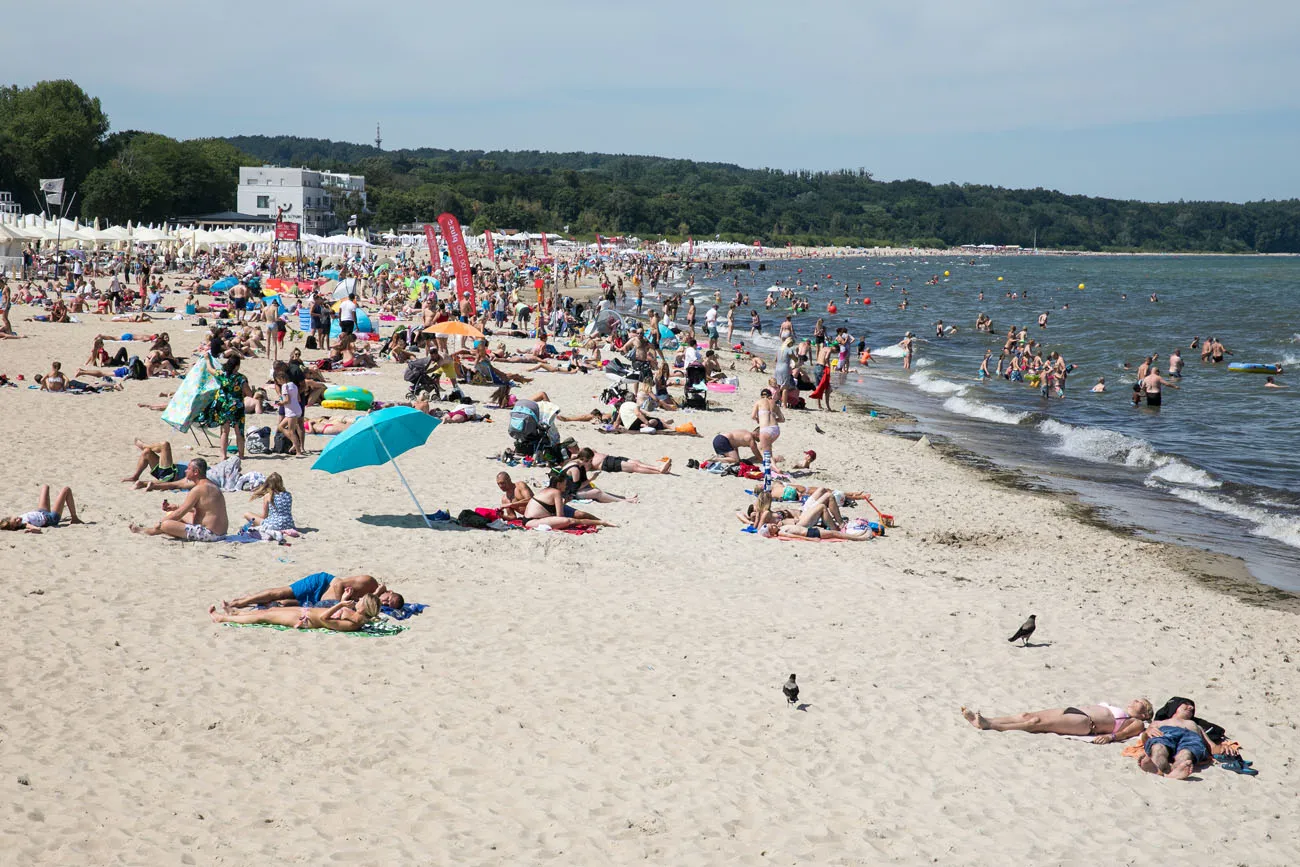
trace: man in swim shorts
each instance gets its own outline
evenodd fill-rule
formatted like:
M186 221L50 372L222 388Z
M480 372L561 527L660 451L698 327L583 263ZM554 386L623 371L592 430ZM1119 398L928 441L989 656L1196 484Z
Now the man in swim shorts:
M261 605L312 605L325 601L337 601L342 599L345 591L350 589L352 598L359 598L368 594L375 595L382 606L400 609L404 604L404 599L400 594L390 590L370 575L358 575L338 577L326 572L318 572L304 577L288 586L273 588L235 599L222 605L227 611Z
M187 464L184 478L194 485L180 506L173 508L164 500L163 508L169 510L162 520L152 527L130 524L131 532L149 536L164 535L192 542L217 542L227 534L229 526L225 500L221 489L207 478L207 461L202 458L195 458Z
M739 450L746 447L750 449L754 458L754 463L761 464L762 456L758 442L757 429L753 430L735 430L717 435L713 438L712 445L718 461L724 463L741 463Z
M1174 779L1188 779L1197 764L1208 762L1212 754L1219 749L1219 745L1214 744L1194 721L1195 705L1190 702L1182 702L1171 718L1153 723L1147 730L1143 748L1146 755L1139 760L1139 766L1145 771Z
M137 483L137 487L144 487L145 483L137 482L147 468L154 480L161 482L174 482L182 478L185 472L185 465L177 465L173 457L170 443L165 441L153 444L147 444L137 438L134 442L140 452L133 475L123 478L123 482Z

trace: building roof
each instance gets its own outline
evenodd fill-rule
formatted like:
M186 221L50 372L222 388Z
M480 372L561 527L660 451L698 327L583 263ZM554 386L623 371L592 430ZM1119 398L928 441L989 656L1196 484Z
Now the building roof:
M245 214L233 211L223 211L206 214L178 216L168 220L172 223L183 224L199 224L214 223L227 224L272 225L276 222L273 217L267 216Z

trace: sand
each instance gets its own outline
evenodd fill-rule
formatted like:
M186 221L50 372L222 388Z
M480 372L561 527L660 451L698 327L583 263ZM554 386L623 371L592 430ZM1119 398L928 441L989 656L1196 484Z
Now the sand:
M153 519L163 497L119 483L134 461L133 437L165 438L157 413L135 407L171 389L165 381L127 382L125 393L76 397L0 388L2 514L30 510L38 483L72 484L88 526L0 536L0 564L11 590L0 652L5 660L0 737L0 862L17 864L124 863L588 864L1171 863L1290 864L1300 826L1295 780L1297 653L1294 605L1270 595L1222 592L1233 576L1196 580L1203 558L1082 523L1064 501L1004 487L924 446L879 433L858 413L794 413L776 451L817 450L815 481L870 491L900 526L868 544L779 543L737 532L749 482L687 470L686 459L707 457L711 435L746 423L758 381L746 375L738 395L714 395L714 411L689 413L703 439L603 435L582 424L563 430L600 450L650 460L672 456L678 476L612 475L601 484L642 502L587 507L621 526L589 535L423 529L390 467L333 476L311 472L309 459L249 458L249 468L283 473L307 535L288 548L271 544L198 546L132 536L126 523ZM1052 736L977 732L958 715L961 704L994 714L1145 696L1158 705L1173 693L1196 698L1200 714L1227 727L1262 773L1252 780L1211 767L1189 785L1143 775L1117 745L1097 746ZM430 608L396 638L224 628L208 621L207 605L319 571L372 574ZM508 444L503 412L489 424L444 425L401 465L426 508L452 511L497 503L495 455ZM92 334L144 328L96 320L65 326L22 322L32 309L15 307L14 323L30 339L0 342L0 373L34 375L59 358L70 373L87 356ZM535 382L568 411L590 410L605 378L540 374ZM386 364L377 377L333 377L393 400L405 393L398 365ZM1005 640L1030 612L1039 615L1033 648ZM200 338L192 323L159 322L183 351ZM788 709L779 686L796 671L806 708ZM191 436L170 435L182 458L196 453ZM232 524L247 507L245 495L230 495ZM268 365L257 360L243 368L256 384Z

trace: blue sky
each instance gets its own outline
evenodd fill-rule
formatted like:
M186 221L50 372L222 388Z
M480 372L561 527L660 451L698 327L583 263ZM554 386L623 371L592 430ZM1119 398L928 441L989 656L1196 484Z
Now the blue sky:
M203 4L129 0L111 4L47 0L6 10L7 31L34 37L9 40L0 58L0 82L26 85L45 78L72 78L103 102L114 129L145 129L179 137L242 134L286 134L369 142L379 121L386 147L576 150L650 154L791 169L868 168L876 177L983 183L1147 200L1300 198L1300 3L1258 0L1229 4L1199 0L1043 0L735 2L660 0L650 4L561 0L475 4L400 2L380 6L297 0ZM36 36L55 33L70 51Z

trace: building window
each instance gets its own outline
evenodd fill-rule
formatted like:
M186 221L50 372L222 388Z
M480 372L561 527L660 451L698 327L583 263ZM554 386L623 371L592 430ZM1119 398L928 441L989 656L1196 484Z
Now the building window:
M256 185L257 183L257 179L255 178L251 178L251 177L247 179L247 185Z
M257 202L256 207L259 209L265 209L269 208L269 196L257 196L256 201Z

